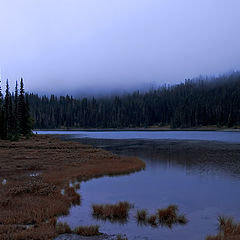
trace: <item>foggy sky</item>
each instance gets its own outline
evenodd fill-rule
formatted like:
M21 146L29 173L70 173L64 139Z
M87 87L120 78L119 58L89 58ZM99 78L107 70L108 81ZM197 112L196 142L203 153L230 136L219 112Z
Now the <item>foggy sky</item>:
M98 0L0 0L0 61L1 77L4 82L7 78L12 82L24 76L27 91L70 93L77 90L104 91L133 88L154 84L177 83L200 75L217 75L232 70L240 70L240 13L240 0Z

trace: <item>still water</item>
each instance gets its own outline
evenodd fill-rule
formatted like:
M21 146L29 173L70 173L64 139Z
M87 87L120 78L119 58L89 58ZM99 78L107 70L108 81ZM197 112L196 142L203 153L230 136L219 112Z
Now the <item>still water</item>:
M232 216L240 222L240 211L239 207L240 197L240 133L232 132L68 132L63 132L70 134L66 138L103 148L123 156L135 155L146 162L146 170L123 176L98 178L82 183L79 191L82 197L81 205L72 208L69 215L59 220L68 222L73 228L80 225L99 224L101 232L112 234L126 234L129 240L136 239L146 239L157 240L161 239L178 240L202 240L209 234L215 234L217 230L217 216L221 215ZM137 209L147 209L149 213L155 213L158 208L166 207L170 204L178 204L181 213L185 214L189 221L186 225L177 225L170 229L166 227L154 227L138 225L135 216ZM130 212L128 222L124 224L116 223L94 219L91 214L91 204L114 203L119 201L128 201L136 206Z

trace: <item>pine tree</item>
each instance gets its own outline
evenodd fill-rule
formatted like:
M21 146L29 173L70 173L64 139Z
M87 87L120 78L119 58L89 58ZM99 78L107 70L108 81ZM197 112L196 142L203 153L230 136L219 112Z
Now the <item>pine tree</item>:
M19 137L19 130L20 132L19 125L19 117L18 104L19 106L18 100L19 96L18 98L18 84L16 80L15 90L14 101L14 109L13 113L14 111L13 117L14 115L14 130L13 135L14 133L14 138L16 141Z
M25 114L26 110L24 96L24 87L23 80L21 77L20 84L20 89L19 100L18 113L19 123L20 133L23 134L24 134L25 130Z
M27 98L25 103L25 97L23 80L21 77L20 84L20 92L18 100L19 104L18 105L19 124L20 134L22 134L25 136L27 136L31 134L32 125L32 121L30 117L28 100Z
M0 139L4 138L3 137L4 131L4 120L3 105L3 97L1 89L1 80L0 82Z
M4 102L4 129L3 138L6 139L9 137L9 130L10 126L9 125L10 121L9 117L10 119L9 104L10 96L8 80L7 80L6 84L6 88Z

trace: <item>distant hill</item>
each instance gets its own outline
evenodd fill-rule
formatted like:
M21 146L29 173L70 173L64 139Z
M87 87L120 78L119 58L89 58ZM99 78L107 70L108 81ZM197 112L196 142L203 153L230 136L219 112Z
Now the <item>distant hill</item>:
M66 128L116 128L135 127L164 126L169 125L173 128L186 128L212 125L232 127L240 125L240 72L234 72L234 73L215 78L200 78L191 80L187 80L183 83L172 86L163 86L157 89L152 89L145 93L137 91L128 94L117 96L94 98L83 98L77 99L70 96L63 96L59 97L52 95L48 97L35 94L28 94L27 98L28 100L32 116L35 120L34 127L39 129Z

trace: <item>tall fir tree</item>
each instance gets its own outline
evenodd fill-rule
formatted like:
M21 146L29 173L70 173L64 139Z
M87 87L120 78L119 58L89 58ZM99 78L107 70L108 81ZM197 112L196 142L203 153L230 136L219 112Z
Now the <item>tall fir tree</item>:
M18 94L18 82L16 81L15 89L14 100L14 112L13 110L14 114L14 138L17 139L19 138L19 111L18 107L19 103L18 104L19 99Z
M3 138L4 130L4 119L3 104L3 96L1 86L1 79L0 82L0 139Z
M20 84L20 89L19 100L18 111L19 125L19 129L21 134L24 134L25 126L25 112L26 110L24 96L24 87L23 80L21 77Z
M6 88L4 102L4 129L3 138L6 139L9 137L10 123L10 115L9 108L10 94L8 80L6 82Z

